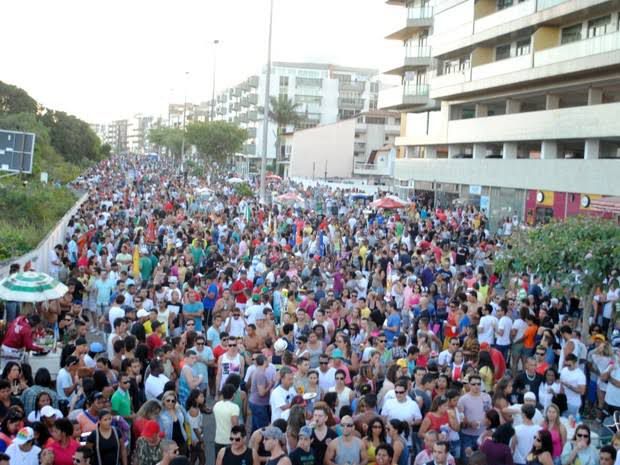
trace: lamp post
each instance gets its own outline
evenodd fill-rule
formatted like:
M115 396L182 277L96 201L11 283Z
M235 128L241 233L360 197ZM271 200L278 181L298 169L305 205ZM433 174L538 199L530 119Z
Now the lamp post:
M183 130L182 137L181 160L182 165L184 161L185 145L185 137L186 121L187 99L187 83L189 74L186 70L185 75L185 81L184 98L183 117L182 132Z
M270 93L271 56L272 30L274 0L270 0L270 14L269 21L268 44L268 49L265 84L264 108L262 152L260 176L260 200L265 203L266 197L265 187L266 167L268 129L269 117Z
M219 40L213 40L213 65L212 86L212 90L211 111L209 120L212 121L215 119L215 93L216 71L216 55L217 45L219 44Z

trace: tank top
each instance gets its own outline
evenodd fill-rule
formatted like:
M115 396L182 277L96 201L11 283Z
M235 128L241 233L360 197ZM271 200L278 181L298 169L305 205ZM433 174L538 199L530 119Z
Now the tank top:
M229 375L234 373L240 375L241 358L240 354L236 354L235 356L231 358L226 351L220 358L221 359L222 373L219 389L221 390L225 383Z
M252 450L247 447L243 454L237 455L233 453L230 447L226 447L223 458L223 463L227 465L252 465Z
M552 441L552 455L555 459L555 457L560 457L563 449L562 439L560 433L557 429L551 429L547 428L551 435Z
M359 464L360 460L361 444L363 443L359 439L354 437L350 445L345 445L342 437L337 437L338 445L334 461L338 465L354 465Z
M283 454L273 459L268 460L265 465L277 465L280 460L287 455L285 454ZM228 465L227 463L226 465Z
M430 411L427 416L431 423L429 429L435 431L439 433L442 425L449 425L449 417L447 412L440 416L438 416Z
M367 465L375 465L376 463L375 458L376 448L375 446L371 441L368 445L367 451L368 463Z
M324 351L321 346L317 349L313 349L308 346L307 348L308 352L308 356L310 364L310 368L315 369L319 367L319 360L320 356Z

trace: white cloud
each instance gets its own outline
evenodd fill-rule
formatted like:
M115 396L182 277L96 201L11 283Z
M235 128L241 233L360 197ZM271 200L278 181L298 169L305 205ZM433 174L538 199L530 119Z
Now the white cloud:
M18 0L3 4L3 25L0 31L0 40L4 45L0 70L0 80L22 87L44 105L72 113L90 121L102 122L136 113L162 113L168 101L182 101L185 90L185 71L189 72L187 91L189 101L201 101L210 98L212 82L213 39L218 39L216 88L220 89L235 84L251 74L258 72L266 60L268 0L92 0L82 1L60 0ZM400 59L399 46L383 39L396 19L405 18L400 8L387 6L383 0L275 0L274 30L272 60L277 61L312 61L381 69L386 69Z

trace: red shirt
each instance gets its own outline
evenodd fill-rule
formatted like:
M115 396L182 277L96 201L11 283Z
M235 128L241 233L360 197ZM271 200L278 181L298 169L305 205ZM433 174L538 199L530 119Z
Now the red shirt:
M503 355L498 349L490 348L490 354L493 364L495 368L495 379L496 381L502 378L505 373L506 369L506 363Z
M54 453L54 465L73 465L73 456L77 450L79 446L79 444L76 440L71 438L67 446L65 447L61 446L58 442L53 440L47 444L46 449L51 449Z
M26 317L20 316L10 323L3 341L2 344L13 349L25 349L31 351L42 351L42 348L34 344L33 340L32 329Z
M247 302L247 297L245 294L245 289L252 289L253 286L252 281L246 279L245 281L238 279L233 284L231 287L231 291L235 297L237 303L244 304ZM238 295L234 293L239 292Z

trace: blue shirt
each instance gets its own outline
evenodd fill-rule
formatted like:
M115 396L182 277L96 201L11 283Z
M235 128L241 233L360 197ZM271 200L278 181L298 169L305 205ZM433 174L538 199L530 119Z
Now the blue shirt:
M97 279L94 284L97 291L97 305L109 305L112 292L115 286L113 280L108 278L104 281L100 279Z
M207 290L207 294L203 300L202 302L205 310L211 311L214 307L218 296L218 289L217 284L214 282L209 285L209 286ZM209 292L214 294L214 298L212 299L208 297Z
M396 335L400 333L401 317L399 313L393 313L388 316L387 321L387 327L392 327L396 326L397 327L396 331L392 331L388 329L384 330L388 344L391 346L392 342Z
M198 332L202 332L203 327L202 326L202 317L198 316L192 316L192 314L195 314L205 309L204 308L202 302L196 302L192 304L183 304L183 312L187 320L188 319L192 319L195 323L195 330Z

